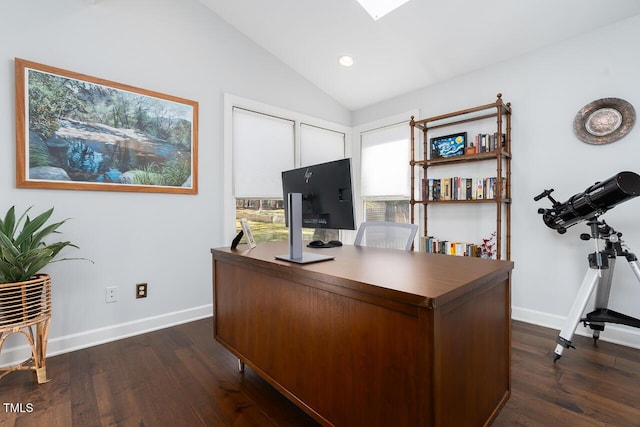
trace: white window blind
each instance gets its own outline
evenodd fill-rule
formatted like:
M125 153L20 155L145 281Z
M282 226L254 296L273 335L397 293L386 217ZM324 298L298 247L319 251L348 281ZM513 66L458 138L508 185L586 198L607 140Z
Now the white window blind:
M409 149L410 131L408 125L404 122L399 124L368 131L361 134L361 191L362 197L380 197L396 198L410 197L410 169L409 165L410 157Z
M302 123L300 127L301 161L301 167L332 161L344 158L345 154L345 134L340 132Z
M294 146L295 138L294 121L233 107L233 172L234 194L235 198L282 198L281 171L294 169Z

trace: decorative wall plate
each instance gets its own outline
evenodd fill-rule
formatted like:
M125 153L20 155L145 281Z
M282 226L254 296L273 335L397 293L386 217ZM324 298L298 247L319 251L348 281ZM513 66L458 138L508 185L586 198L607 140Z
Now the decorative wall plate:
M619 140L629 132L635 123L635 111L633 106L626 101L618 98L603 98L592 102L583 107L576 115L574 122L574 132L579 139L587 143L597 145L609 143Z

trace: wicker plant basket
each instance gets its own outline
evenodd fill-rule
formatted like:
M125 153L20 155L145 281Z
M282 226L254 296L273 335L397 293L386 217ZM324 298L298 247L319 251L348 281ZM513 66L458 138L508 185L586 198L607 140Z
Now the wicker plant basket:
M43 274L38 274L31 280L23 282L0 284L0 352L8 336L17 333L23 334L31 348L31 357L20 364L0 368L0 379L12 372L19 370L34 370L38 383L47 382L46 369L46 349L49 325L51 314L51 280L49 275Z

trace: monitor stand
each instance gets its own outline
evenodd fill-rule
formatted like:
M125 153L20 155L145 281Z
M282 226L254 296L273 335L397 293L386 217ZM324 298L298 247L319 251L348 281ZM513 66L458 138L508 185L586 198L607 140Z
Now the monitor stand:
M289 193L287 202L288 204L288 209L289 239L289 255L279 255L274 258L300 264L305 264L329 260L333 260L334 256L323 255L305 252L302 251L303 244L302 235L302 193Z

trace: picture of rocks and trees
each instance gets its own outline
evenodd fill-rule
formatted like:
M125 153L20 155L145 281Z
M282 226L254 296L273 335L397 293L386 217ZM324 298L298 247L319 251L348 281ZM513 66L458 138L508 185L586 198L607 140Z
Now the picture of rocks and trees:
M31 186L62 188L68 183L75 189L107 189L130 191L195 192L195 178L197 103L61 70L16 59L16 81L24 85L24 125L18 127L18 141L22 129L24 134L24 147L19 143L18 151L24 150L24 185Z

